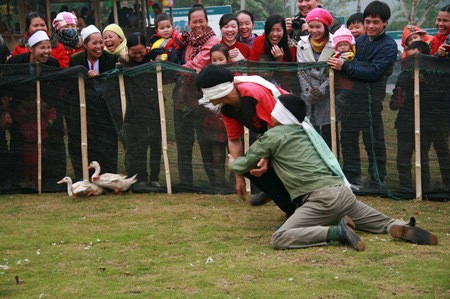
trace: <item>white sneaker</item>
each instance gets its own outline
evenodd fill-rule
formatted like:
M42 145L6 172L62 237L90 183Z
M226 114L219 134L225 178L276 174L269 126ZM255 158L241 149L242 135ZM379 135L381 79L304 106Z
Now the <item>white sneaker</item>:
M152 187L161 187L160 183L157 181L151 181L150 184Z

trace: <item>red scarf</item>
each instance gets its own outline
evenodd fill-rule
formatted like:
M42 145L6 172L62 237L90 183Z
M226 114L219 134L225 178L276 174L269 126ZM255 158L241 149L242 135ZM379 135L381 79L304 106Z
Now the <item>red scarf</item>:
M187 36L187 43L192 46L193 50L191 55L190 57L191 61L200 51L200 49L211 37L216 36L215 32L213 31L211 27L208 26L205 31L205 32L198 36L193 34L193 32L190 33L189 36L184 35L185 40Z

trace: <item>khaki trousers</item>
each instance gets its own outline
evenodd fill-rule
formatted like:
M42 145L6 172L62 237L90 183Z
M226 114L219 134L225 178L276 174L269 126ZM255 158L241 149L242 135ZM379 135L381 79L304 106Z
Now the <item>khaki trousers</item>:
M336 225L343 216L347 215L354 221L357 230L375 233L387 233L392 225L402 225L407 224L403 221L389 217L356 199L356 197L350 189L344 186L323 188L311 193L302 206L296 209L295 213L272 235L272 246L276 249L301 248L316 246L328 245L326 241L328 230L330 225Z

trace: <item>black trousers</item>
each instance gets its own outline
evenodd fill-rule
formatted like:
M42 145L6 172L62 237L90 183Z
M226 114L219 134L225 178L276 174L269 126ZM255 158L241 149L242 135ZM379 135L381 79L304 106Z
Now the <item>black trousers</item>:
M386 149L384 132L384 128L381 111L373 112L370 118L368 112L354 111L343 112L341 123L341 140L343 163L343 171L351 183L356 179L361 176L361 160L359 146L359 137L362 132L363 143L368 156L369 164L368 172L372 180L375 180L375 171L377 170L381 181L384 181L386 174Z
M150 180L151 181L159 181L160 168L162 152L161 129L159 118L148 123L124 123L122 128L123 130L123 137L125 148L125 165L128 176L132 176L136 173L138 182ZM150 177L148 174L148 162L147 153L149 148L150 150Z
M251 182L259 188L264 192L270 195L277 206L289 217L294 213L296 209L296 205L292 201L290 196L288 192L279 178L273 168L269 167L268 171L260 177L255 177L249 173L245 174L245 177L249 178Z

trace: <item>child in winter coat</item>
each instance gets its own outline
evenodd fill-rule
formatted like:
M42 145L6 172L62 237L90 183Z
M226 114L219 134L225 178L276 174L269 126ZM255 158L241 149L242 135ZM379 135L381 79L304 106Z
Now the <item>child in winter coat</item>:
M355 57L356 50L355 45L355 39L351 31L343 26L337 30L333 36L332 41L334 52L333 57L340 58L345 61L353 61ZM349 92L353 89L353 81L343 74L339 72L335 73L336 100L337 114L338 112L337 118L339 121L340 117L339 113L345 106L345 99L349 96Z
M183 64L183 51L185 44L181 36L178 32L174 30L173 25L170 18L167 14L162 13L155 18L156 35L155 33L150 40L150 42L152 45L150 51L150 56L152 60L166 60L178 64Z
M406 49L409 46L415 41L423 41L429 44L433 38L431 35L429 35L423 30L417 26L413 25L409 24L411 25L406 25L403 30L401 44L404 50L403 54L402 55L402 59L407 57Z

